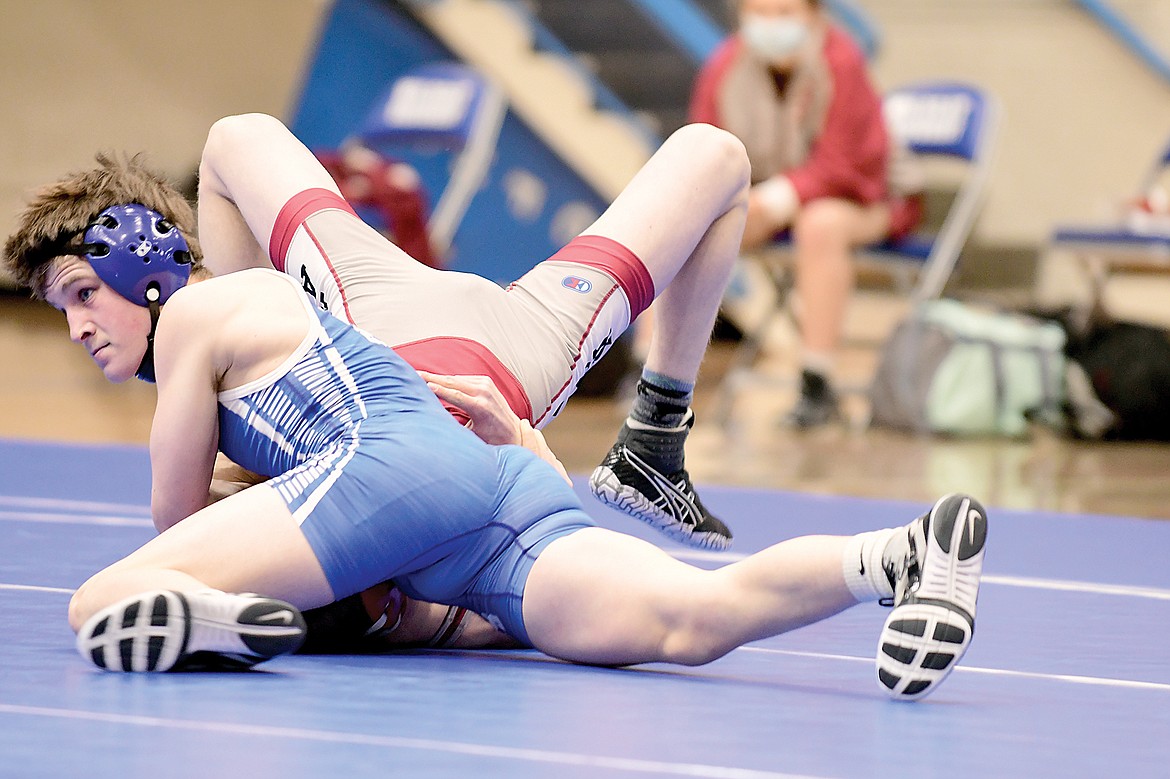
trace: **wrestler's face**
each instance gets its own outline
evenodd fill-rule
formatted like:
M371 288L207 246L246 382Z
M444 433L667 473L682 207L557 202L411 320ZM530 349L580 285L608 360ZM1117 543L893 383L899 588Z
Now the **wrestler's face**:
M135 305L120 295L102 281L87 261L77 257L63 257L54 262L47 275L43 295L48 302L66 315L71 339L84 347L110 381L118 384L135 376L145 353L150 329L150 316L147 308Z

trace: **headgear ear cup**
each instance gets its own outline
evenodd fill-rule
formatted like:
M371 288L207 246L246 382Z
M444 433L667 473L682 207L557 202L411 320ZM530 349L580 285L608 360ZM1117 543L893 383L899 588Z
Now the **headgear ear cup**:
M176 291L186 285L190 275L191 256L187 241L176 227L159 213L139 204L132 203L107 208L89 225L84 234L85 256L101 280L128 300L144 307L155 301L161 305ZM152 286L157 289L158 300L152 301L148 291Z
M87 228L83 237L86 259L103 282L124 298L137 305L149 308L151 317L151 329L147 339L147 347L137 373L138 379L154 382L153 341L161 305L189 281L191 256L187 241L176 227L159 213L140 204L130 203L105 209Z

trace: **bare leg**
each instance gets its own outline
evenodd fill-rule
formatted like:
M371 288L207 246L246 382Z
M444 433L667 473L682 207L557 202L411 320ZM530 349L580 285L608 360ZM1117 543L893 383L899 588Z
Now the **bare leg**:
M744 147L735 137L711 125L687 126L672 134L586 234L602 235L619 242L641 259L652 278L657 298L653 307L653 334L633 407L612 448L590 478L592 493L604 502L652 524L685 544L723 548L730 543L731 531L702 505L684 469L683 445L693 418L689 408L697 375L733 264L738 254L748 203L749 165Z
M865 207L843 200L826 199L809 202L795 220L796 289L802 305L801 330L804 348L809 351L826 354L834 353L840 344L846 308L854 287L854 271L852 253L854 247L878 241L886 234L889 226L889 208L883 204Z
M738 252L745 217L749 167L741 142L728 133L708 125L690 125L672 134L604 213L584 234L606 236L629 248L647 267L659 296L655 303L655 320L647 367L655 372L692 382L697 374L729 275Z
M844 200L827 198L810 201L798 214L794 225L795 267L795 286L800 305L798 320L802 339L800 397L785 421L790 425L807 428L823 424L839 417L838 399L832 385L836 354L841 342L847 308L854 288L855 274L852 252L856 246L878 242L888 231L890 215L888 206L882 203L864 206Z
M232 592L259 592L305 609L334 601L334 596L314 553L280 497L267 485L259 485L220 501L183 520L120 561L91 577L74 595L69 606L69 622L76 631L93 613L126 597L150 590L192 591L209 588Z
M291 197L307 189L322 188L340 194L336 184L310 151L278 119L262 114L246 114L227 117L216 122L210 129L200 164L199 202L199 233L208 268L217 275L250 267L272 267L267 254L268 242L278 214Z
M722 569L707 571L682 563L647 542L598 528L580 531L551 544L538 559L529 576L524 595L524 618L530 637L537 648L555 656L579 662L619 665L658 661L695 665L710 662L744 643L780 633L821 620L857 603L844 581L842 561L848 537L810 536L784 542Z
M928 513L902 527L868 532L850 537L808 536L779 543L730 566L707 572L679 562L650 544L599 528L583 530L552 542L535 562L524 590L523 615L533 645L552 655L578 662L619 665L656 661L693 665L709 662L746 643L816 622L857 603L888 599L893 607L878 639L876 675L882 689L893 698L908 700L924 697L938 687L964 655L973 637L987 526L986 513L977 500L956 493L939 499Z

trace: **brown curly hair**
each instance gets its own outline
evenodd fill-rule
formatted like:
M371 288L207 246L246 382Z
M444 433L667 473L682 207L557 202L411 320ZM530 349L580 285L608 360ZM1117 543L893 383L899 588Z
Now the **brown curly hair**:
M112 206L136 203L151 208L176 225L187 242L192 255L192 273L202 269L202 254L196 238L196 216L190 202L165 178L147 168L141 154L129 156L98 152L96 156L98 167L69 174L37 191L20 216L17 228L5 242L3 264L20 285L30 287L36 296L42 293L46 274L55 258L81 254L82 235L93 220L104 210Z

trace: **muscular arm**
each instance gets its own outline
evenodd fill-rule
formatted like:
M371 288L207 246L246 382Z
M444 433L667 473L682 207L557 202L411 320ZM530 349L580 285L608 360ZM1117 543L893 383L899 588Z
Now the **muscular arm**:
M215 374L212 366L210 336L196 321L187 296L182 291L171 298L159 323L155 341L155 358L158 398L150 439L152 478L151 510L155 526L161 532L207 505L218 440Z

